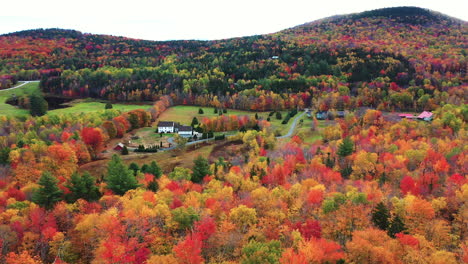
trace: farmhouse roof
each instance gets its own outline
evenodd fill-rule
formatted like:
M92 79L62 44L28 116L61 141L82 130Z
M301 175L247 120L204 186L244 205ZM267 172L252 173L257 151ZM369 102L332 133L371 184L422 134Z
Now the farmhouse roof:
M418 118L425 119L423 118L428 118L432 117L433 113L431 112L425 111L421 113L418 117Z
M172 127L174 126L174 122L172 121L161 121L158 123L158 127Z
M186 126L180 125L178 128L179 131L192 131L192 127L190 126Z

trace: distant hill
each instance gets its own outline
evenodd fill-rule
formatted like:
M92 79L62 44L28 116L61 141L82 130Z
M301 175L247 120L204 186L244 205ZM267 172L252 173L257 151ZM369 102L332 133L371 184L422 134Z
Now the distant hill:
M84 34L75 30L47 29L28 30L0 36L0 74L20 79L44 78L41 87L46 91L76 96L87 96L125 100L135 100L130 98L150 99L155 94L175 92L180 96L199 94L215 94L221 96L252 89L285 93L309 92L313 94L314 89L334 91L339 86L348 87L354 95L363 82L387 89L391 86L395 90L425 85L426 93L433 94L435 89L447 91L466 82L466 53L468 30L467 23L430 10L413 7L395 7L375 10L323 19L271 34L212 41L150 41L103 35Z

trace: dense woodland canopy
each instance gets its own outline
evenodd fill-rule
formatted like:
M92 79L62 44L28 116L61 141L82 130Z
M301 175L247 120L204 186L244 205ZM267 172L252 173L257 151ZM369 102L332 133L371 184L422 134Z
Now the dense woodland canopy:
M19 80L39 80L43 92L73 98L89 97L114 101L150 101L154 104L147 110L120 111L111 109L89 113L17 117L0 115L0 263L346 263L468 263L468 143L467 68L468 28L465 22L419 8L390 8L324 19L273 34L215 41L179 41L157 42L82 33L71 30L53 29L24 31L0 36L0 89L9 88ZM172 173L163 173L157 161L141 166L124 164L119 156L113 156L102 176L78 172L80 166L100 158L109 140L122 137L132 130L149 126L169 107L177 104L198 105L261 111L311 107L315 110L349 110L350 114L320 129L321 140L306 144L299 134L283 142L277 141L268 121L229 115L199 121L206 131L244 130L226 141L241 145L236 160L220 160L211 163L202 157L195 157L192 169L176 167ZM388 119L388 111L433 110L433 122ZM316 119L311 129L318 129Z

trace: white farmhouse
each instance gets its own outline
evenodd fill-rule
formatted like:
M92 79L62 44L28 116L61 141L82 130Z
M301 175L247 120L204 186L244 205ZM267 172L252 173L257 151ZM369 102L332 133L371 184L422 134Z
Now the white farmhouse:
M158 133L172 133L176 132L176 123L171 121L160 121L158 124Z
M191 126L187 126L179 125L178 128L178 134L183 137L191 137L193 133L193 128Z

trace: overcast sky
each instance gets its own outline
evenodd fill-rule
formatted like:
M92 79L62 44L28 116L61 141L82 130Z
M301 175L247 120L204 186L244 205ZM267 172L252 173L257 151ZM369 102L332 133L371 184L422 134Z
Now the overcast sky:
M203 39L208 40L271 33L287 28L333 15L353 13L385 7L400 6L416 6L426 8L468 21L468 0L307 0L284 0L280 1L272 0L129 0L125 1L91 0L10 0L1 2L0 29L0 34L36 28L57 28L73 29L88 33L105 34L151 40L192 39Z

